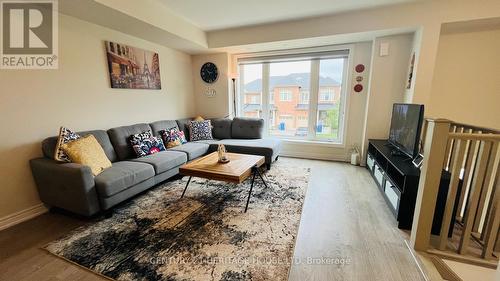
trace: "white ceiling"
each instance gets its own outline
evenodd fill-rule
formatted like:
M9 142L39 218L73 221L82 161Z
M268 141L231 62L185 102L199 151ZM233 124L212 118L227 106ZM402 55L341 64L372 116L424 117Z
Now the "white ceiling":
M332 14L348 11L409 2L417 2L425 0L244 0L214 0L210 1L198 0L159 0L178 15L191 22L206 31L267 23Z

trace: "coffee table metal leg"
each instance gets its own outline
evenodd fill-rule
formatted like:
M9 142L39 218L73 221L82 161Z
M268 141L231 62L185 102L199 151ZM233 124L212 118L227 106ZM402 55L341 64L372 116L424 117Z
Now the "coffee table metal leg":
M253 172L253 178L252 176L251 186L247 200L245 210L244 212L246 213L248 208L249 203L252 192L253 187L255 179L256 173L257 173L255 168L252 168Z
M183 192L181 196L182 199L183 197L192 178L192 176L190 176Z
M260 178L264 184L267 189L268 187L268 186L262 175L262 174L258 167L255 168L255 169Z

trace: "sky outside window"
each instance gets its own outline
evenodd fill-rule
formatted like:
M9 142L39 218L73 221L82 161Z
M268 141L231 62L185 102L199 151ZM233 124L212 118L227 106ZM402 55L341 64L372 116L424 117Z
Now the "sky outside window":
M303 73L305 68L306 69L310 70L310 61L300 61L286 64L280 63L272 63L272 76L285 76L291 73ZM320 70L320 76L326 77L330 77L338 81L342 81L343 65L344 64L343 59L334 59L336 60L331 60L331 62L327 64L323 64ZM245 69L245 83L251 82L258 79L261 79L262 75L262 64L254 64L252 65L248 65Z

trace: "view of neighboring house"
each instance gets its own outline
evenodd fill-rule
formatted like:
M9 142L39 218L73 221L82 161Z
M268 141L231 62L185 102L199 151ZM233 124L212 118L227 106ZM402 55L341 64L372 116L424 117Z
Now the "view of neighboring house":
M269 87L270 90L269 95L270 100L269 125L270 134L282 136L296 136L298 137L307 135L308 125L309 120L308 113L310 102L310 73L294 73L286 76L270 76ZM340 100L341 84L332 78L320 76L318 102L318 112L316 130L317 134L333 138L337 136L338 122L338 113ZM244 84L244 98L242 111L245 117L264 117L262 113L262 102L261 98L262 86L262 79L258 79Z

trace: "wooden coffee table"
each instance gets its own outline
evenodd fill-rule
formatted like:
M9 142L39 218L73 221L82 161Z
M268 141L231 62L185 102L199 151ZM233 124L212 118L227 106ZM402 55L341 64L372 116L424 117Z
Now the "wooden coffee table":
M218 163L218 153L214 152L203 157L191 161L180 167L180 174L186 176L190 176L181 197L183 197L188 187L192 177L198 177L207 179L239 184L246 180L250 175L252 177L251 185L245 209L245 213L247 211L250 198L252 193L255 177L258 175L264 184L266 188L268 187L259 169L265 162L264 156L231 153L227 153L227 157L231 160L227 163Z

